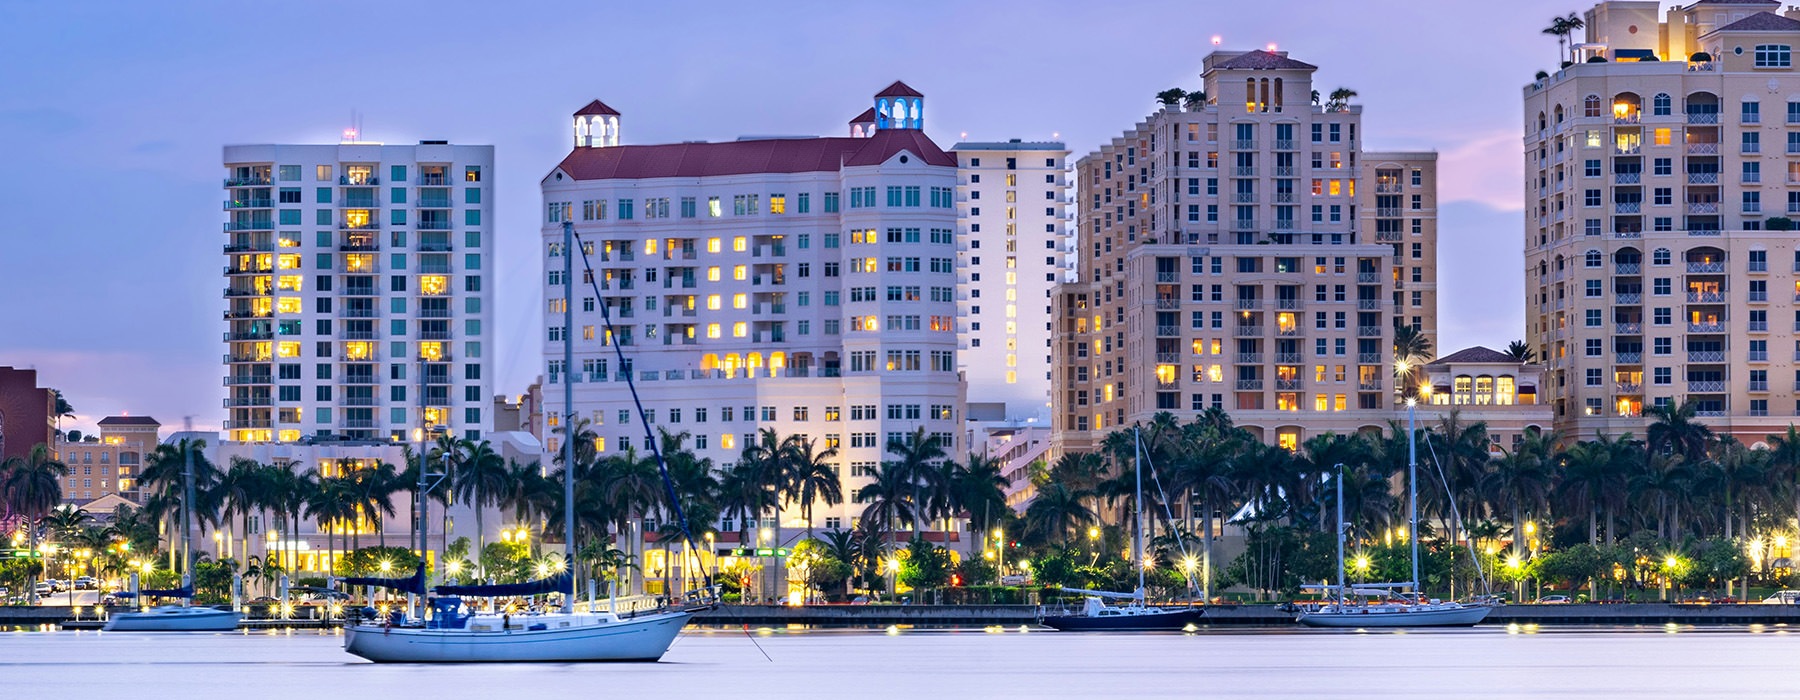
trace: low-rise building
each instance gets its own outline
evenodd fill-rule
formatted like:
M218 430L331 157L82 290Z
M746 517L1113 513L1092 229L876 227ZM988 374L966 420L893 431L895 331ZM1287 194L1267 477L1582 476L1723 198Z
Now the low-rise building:
M1542 365L1521 361L1508 354L1480 346L1475 346L1452 353L1424 366L1418 394L1423 398L1418 405L1417 418L1421 425L1436 425L1454 411L1462 423L1484 422L1495 447L1509 450L1517 447L1529 430L1551 430L1554 418L1552 406L1538 401L1545 371Z

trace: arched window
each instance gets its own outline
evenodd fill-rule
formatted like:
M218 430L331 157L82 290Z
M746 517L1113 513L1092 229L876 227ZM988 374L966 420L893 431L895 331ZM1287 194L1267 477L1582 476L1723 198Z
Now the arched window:
M1488 375L1480 375L1475 378L1474 387L1474 403L1480 405L1487 405L1493 402L1493 377Z
M1246 78L1246 89L1245 104L1247 113L1255 113L1257 110L1257 82L1255 78Z
M1494 405L1514 405L1516 390L1514 377L1506 375L1496 377L1494 396Z
M1584 100L1584 117L1600 117L1604 116L1602 99L1597 95L1588 95Z
M1652 259L1652 265L1669 265L1671 262L1671 253L1669 249L1663 248L1653 250Z
M1557 125L1561 125L1564 120L1564 108L1559 104L1554 107L1553 113L1555 122Z
M1458 405L1469 404L1470 396L1472 389L1472 378L1467 375L1459 375L1454 378L1453 389L1453 403Z
M1584 260L1584 266L1588 268L1600 268L1603 264L1603 256L1601 252L1597 250L1590 250L1585 253Z
M1537 120L1537 128L1539 131L1543 131L1547 129L1547 121L1546 116L1543 112L1539 112Z
M1666 116L1671 114L1672 110L1672 97L1666 93L1658 93L1653 98L1653 115L1660 116Z

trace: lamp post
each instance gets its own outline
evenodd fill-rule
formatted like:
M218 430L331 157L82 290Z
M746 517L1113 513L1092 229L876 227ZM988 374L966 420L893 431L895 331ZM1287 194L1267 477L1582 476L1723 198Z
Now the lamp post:
M997 571L1004 578L1004 531L1001 527L994 530L994 536L996 541Z

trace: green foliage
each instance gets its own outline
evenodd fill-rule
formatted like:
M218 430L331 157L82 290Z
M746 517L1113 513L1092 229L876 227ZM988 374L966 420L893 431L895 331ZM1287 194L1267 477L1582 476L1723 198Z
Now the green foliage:
M801 540L795 547L789 561L790 566L797 570L807 585L814 590L830 595L841 595L846 581L853 573L853 566L835 556L830 546L818 539Z
M199 561L195 563L193 581L197 601L204 604L215 604L229 602L232 589L233 577L239 565L235 560L227 558L217 561Z
M915 538L902 555L897 579L900 584L917 589L927 590L943 588L948 585L953 558L949 550L934 545L922 538Z
M1690 543L1688 555L1679 557L1678 572L1674 579L1682 586L1699 588L1720 589L1726 581L1747 576L1751 573L1751 561L1738 544L1731 540L1716 538Z
M954 572L964 587L975 587L992 585L998 582L999 578L998 570L995 564L980 557L966 557L955 567Z
M1793 230L1794 226L1794 221L1787 217L1781 217L1771 217L1767 219L1764 226L1765 230L1776 231L1786 231Z
M412 550L400 547L365 547L354 551L338 559L335 566L335 576L370 576L403 577L411 574L418 565L419 559ZM383 570L382 563L387 563L387 570Z

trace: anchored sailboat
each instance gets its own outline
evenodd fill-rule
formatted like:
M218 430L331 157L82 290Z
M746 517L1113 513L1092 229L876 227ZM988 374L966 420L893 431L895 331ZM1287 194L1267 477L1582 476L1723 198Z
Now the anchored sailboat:
M1388 628L1397 627L1468 626L1479 623L1492 611L1492 607L1429 599L1420 592L1419 547L1417 508L1416 421L1413 404L1409 400L1409 538L1411 542L1412 581L1395 583L1369 583L1346 586L1344 581L1345 561L1344 545L1348 523L1345 516L1343 498L1344 464L1335 465L1337 530L1337 585L1311 585L1302 588L1336 596L1333 600L1299 611L1297 622L1314 627Z
M666 606L643 612L577 612L574 607L575 593L574 441L572 433L563 440L565 531L564 572L545 579L517 584L436 587L429 619L368 621L345 628L345 651L376 662L543 662L658 661L691 617L693 610ZM516 615L465 613L462 597L507 597L537 595L560 592L564 601L560 612ZM685 531L685 518L670 486L660 450L649 432L653 423L645 418L629 373L626 380L672 501L671 508ZM419 571L409 579L349 579L354 585L376 585L423 595L424 575L422 562ZM563 223L564 280L573 280L573 252L579 251L571 223ZM572 372L564 371L564 426L573 426ZM422 472L418 501L422 533L428 501ZM571 334L564 335L564 368L573 367ZM572 328L572 304L564 308L565 323ZM601 306L608 334L612 333L611 317ZM623 350L615 343L613 347L623 364Z
M113 614L102 628L107 631L234 631L243 616L241 612L192 605L194 557L191 548L193 520L191 510L194 499L194 461L191 440L183 439L184 463L184 494L181 506L185 560L182 585L177 589L132 591L129 598L154 597L185 599L188 603L181 605L164 605L140 611ZM192 428L190 420L186 428L191 435Z
M1138 585L1134 592L1126 593L1069 588L1063 590L1084 595L1084 607L1078 612L1041 616L1041 623L1060 631L1142 631L1181 630L1200 621L1203 611L1196 607L1158 607L1146 605L1144 531L1141 436L1134 427L1134 469L1137 479L1133 521L1134 529L1134 551L1133 564L1138 574ZM1105 605L1105 599L1130 601L1121 605Z

